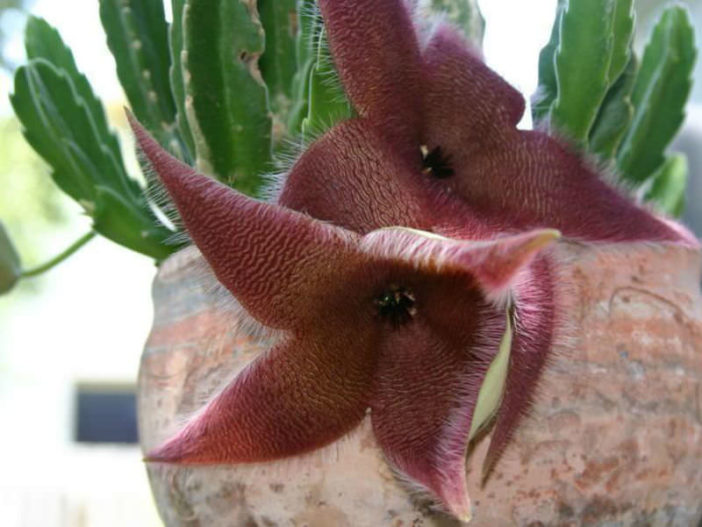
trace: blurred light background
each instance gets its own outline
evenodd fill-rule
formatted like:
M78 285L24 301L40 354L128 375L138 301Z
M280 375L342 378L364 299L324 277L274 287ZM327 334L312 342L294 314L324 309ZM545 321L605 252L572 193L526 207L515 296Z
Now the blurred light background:
M22 282L11 294L0 298L0 527L161 526L153 505L138 448L135 444L100 443L96 440L128 441L133 431L133 393L141 350L151 323L150 284L156 270L150 260L98 238L65 263L41 277ZM0 44L3 50L0 71L0 218L17 244L26 268L46 261L90 229L78 207L56 190L43 163L24 142L6 96L12 91L12 68L24 61L22 0L0 0ZM550 31L557 0L481 0L487 24L485 51L487 62L525 94L532 94L537 83L537 56ZM99 21L97 0L25 0L24 10L46 18L72 47L78 64L106 103L112 125L120 129L126 155L131 156L131 140L124 130L123 97ZM692 179L686 218L699 235L702 231L702 105L702 66L698 65L693 108L678 146L691 154ZM638 0L640 36L648 34L656 15L666 3L659 0ZM702 1L690 0L697 28L702 27Z

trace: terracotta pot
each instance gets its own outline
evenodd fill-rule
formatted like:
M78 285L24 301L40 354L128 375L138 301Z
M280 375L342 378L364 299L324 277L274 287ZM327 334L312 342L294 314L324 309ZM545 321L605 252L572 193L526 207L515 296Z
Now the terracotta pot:
M699 292L701 254L687 249L628 246L599 251L564 244L558 249L570 263L565 266L575 301L569 317L573 325L574 345L557 349L543 378L537 404L484 487L478 477L489 437L476 444L467 464L475 517L471 525L495 527L517 525L697 526L702 514L702 304ZM347 437L315 454L274 463L236 466L186 467L154 464L147 468L161 516L168 526L425 527L453 526L458 524L411 497L386 465L366 421ZM198 409L207 395L268 345L265 338L232 328L233 313L220 305L213 290L214 278L202 277L197 269L201 256L191 248L165 262L154 284L155 324L142 359L139 383L139 410L142 447L147 451L168 437L185 417Z

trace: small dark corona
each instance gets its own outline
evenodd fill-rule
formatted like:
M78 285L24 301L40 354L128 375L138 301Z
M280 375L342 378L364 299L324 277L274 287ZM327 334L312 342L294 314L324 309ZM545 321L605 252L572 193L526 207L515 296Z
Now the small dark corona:
M443 179L448 178L454 175L454 171L451 166L450 159L442 150L439 145L430 151L427 146L423 145L421 148L423 172L425 174L430 175L438 179Z
M374 299L374 303L378 310L378 314L383 320L387 321L395 327L398 327L411 321L416 313L416 299L413 293L409 289L395 286L391 286L390 288Z

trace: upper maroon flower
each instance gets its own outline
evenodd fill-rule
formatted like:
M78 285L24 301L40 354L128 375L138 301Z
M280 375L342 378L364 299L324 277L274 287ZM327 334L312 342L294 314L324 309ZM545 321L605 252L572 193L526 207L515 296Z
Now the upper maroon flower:
M319 0L334 61L359 117L339 124L310 146L290 171L275 204L257 202L196 173L164 152L137 123L133 123L139 144L171 195L192 237L220 280L256 321L285 333L278 344L239 375L180 433L148 456L148 460L181 463L232 463L270 460L309 451L331 442L358 424L370 407L374 433L392 465L425 488L458 517L469 518L464 465L468 443L479 427L496 417L487 466L494 463L528 406L558 328L560 299L551 256L541 250L561 232L566 239L597 243L649 241L697 244L682 227L644 211L608 185L575 151L543 133L516 130L525 106L522 97L479 60L450 26L441 25L419 39L403 0ZM508 350L509 372L484 382L501 346Z

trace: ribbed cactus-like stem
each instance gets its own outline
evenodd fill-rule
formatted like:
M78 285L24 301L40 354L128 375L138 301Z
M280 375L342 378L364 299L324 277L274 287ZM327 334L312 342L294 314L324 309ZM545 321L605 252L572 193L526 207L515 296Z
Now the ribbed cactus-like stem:
M233 2L226 0L186 0L183 16L184 48L187 58L184 67L187 118L194 138L197 165L200 170L248 194L256 194L263 181L261 176L271 168L271 129L272 121L267 89L259 68L259 60L265 48L265 37L255 2L250 0Z

